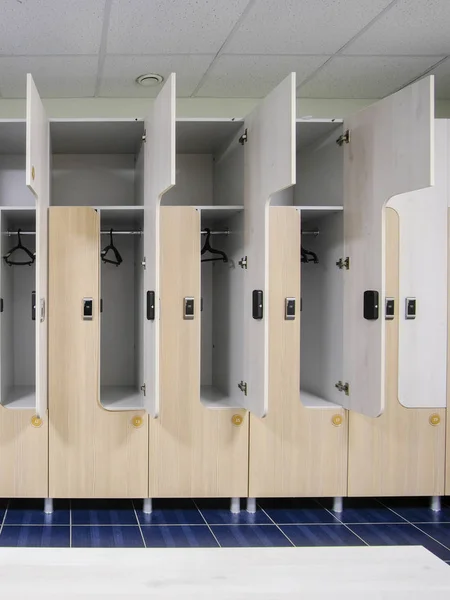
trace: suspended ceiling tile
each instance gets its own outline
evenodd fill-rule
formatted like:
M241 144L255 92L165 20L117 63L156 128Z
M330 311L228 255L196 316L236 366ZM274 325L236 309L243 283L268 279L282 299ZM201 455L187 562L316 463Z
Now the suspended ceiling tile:
M401 55L450 55L450 0L398 0L398 2L364 33L345 49L344 54Z
M256 0L225 48L225 53L262 54L333 54L345 44L385 8L392 0Z
M105 0L57 0L53 1L39 0L2 0L0 4L0 55L31 55L94 54L98 52L100 46Z
M336 56L305 84L299 88L297 93L298 97L321 98L381 98L397 90L422 74L443 57L348 57Z
M26 94L26 74L31 72L41 95L45 98L82 97L90 97L94 96L98 60L97 56L62 56L56 57L46 56L44 57L0 57L0 95L4 98L24 98Z
M435 69L431 72L435 75L435 80L436 98L442 100L450 100L450 59L448 59L445 61Z
M158 73L166 79L172 71L176 73L176 88L177 97L187 97L192 94L213 59L215 55L173 55L167 56L155 55L153 56L107 56L105 62L100 85L99 96L118 97L155 97L161 89L161 85L153 87L144 87L136 84L135 80L139 75L151 72Z
M115 0L112 7L108 37L107 52L114 54L169 54L216 53L220 48L247 5L248 0L169 0Z
M297 84L311 74L329 58L328 56L301 56L223 55L218 58L208 73L206 78L196 95L206 97L231 97L242 98L247 97L260 98L265 96L292 71L297 72Z

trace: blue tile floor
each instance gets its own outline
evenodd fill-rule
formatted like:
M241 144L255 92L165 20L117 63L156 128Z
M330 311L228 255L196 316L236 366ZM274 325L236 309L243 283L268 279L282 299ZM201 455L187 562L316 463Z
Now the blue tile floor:
M436 514L429 509L429 498L388 498L384 499L344 499L344 510L341 514L332 512L332 499L259 499L257 514L249 514L243 509L240 514L229 513L229 500L154 500L152 515L142 514L142 501L114 500L93 500L55 501L53 515L44 515L42 500L20 500L0 501L0 546L58 547L192 547L349 546L380 545L422 545L450 565L450 498L442 498L442 510Z

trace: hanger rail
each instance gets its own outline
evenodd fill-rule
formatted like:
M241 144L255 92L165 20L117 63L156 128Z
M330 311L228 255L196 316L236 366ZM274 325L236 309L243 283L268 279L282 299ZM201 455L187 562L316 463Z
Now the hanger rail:
M144 231L140 230L113 230L114 235L142 235ZM36 235L36 231L21 231L21 235ZM11 231L1 232L7 236L17 235L17 232ZM110 235L110 230L102 230L100 235Z

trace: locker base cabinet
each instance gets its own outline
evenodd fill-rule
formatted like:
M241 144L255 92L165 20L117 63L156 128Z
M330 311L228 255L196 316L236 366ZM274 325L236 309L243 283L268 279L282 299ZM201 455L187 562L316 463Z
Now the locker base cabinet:
M399 312L397 311L394 320L386 320L386 401L384 413L379 418L371 418L349 411L349 475L348 496L438 496L444 494L445 448L445 431L446 409L405 408L398 400L398 370ZM387 207L386 212L386 296L394 298L395 306L399 307L399 220L397 212Z

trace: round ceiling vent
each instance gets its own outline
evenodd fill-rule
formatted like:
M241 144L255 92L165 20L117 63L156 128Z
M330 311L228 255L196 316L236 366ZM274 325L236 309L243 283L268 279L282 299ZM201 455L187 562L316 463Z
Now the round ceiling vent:
M136 83L142 86L146 87L150 87L155 86L160 84L164 81L164 77L158 74L152 73L144 74L136 78Z

